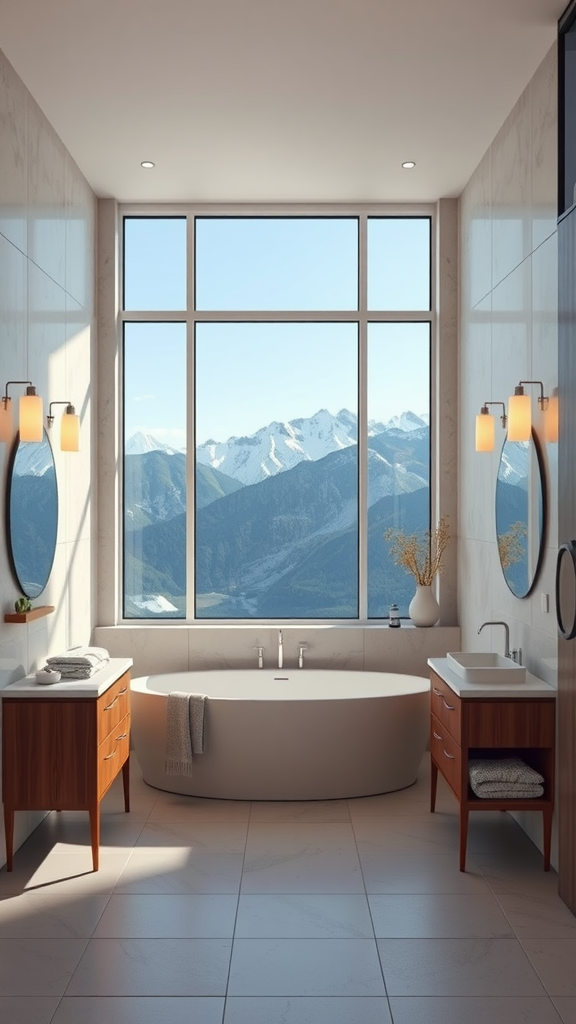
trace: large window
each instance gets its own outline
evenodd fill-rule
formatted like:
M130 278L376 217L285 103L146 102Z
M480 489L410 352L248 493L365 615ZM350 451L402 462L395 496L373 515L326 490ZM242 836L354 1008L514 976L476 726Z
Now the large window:
M124 618L210 620L363 620L385 616L394 601L406 616L414 582L390 560L383 532L392 525L410 532L430 527L431 218L420 214L396 216L385 214L208 216L191 210L180 216L126 216L124 220L123 302L124 458L123 602Z

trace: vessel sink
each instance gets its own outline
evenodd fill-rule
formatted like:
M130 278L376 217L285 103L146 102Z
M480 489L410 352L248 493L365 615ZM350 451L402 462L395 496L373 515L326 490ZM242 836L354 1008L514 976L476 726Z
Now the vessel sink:
M510 659L494 653L472 652L447 652L447 659L450 667L454 672L468 683L485 684L490 683L503 684L524 683L527 670Z

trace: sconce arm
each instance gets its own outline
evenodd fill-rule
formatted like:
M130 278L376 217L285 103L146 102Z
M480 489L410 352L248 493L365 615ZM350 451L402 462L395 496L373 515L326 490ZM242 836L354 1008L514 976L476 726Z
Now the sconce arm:
M543 382L538 380L531 380L529 381L520 381L518 387L521 388L526 384L532 384L539 385L540 389L540 395L537 399L541 409L543 412L548 406L549 400L548 396L545 396L544 393ZM524 392L523 391L517 392L521 394Z
M75 409L73 405L68 401L54 401L49 403L49 412L47 418L48 425L51 426L53 423L55 418L51 411L53 405L60 404L67 406L66 412L73 415L75 414Z
M11 400L8 394L8 389L10 385L19 384L24 384L28 386L28 387L32 387L32 382L28 380L15 380L13 381L7 381L5 388L5 395L1 398L5 408L7 408L9 400Z
M505 404L499 401L492 401L488 402L485 402L482 408L481 412L488 414L488 406L497 405L502 406L502 413L500 417L501 419L502 427L505 428L507 423L507 418Z

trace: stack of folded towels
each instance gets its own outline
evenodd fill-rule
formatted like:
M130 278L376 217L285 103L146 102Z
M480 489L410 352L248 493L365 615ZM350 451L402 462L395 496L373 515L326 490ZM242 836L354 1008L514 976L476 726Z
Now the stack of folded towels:
M479 798L496 799L528 799L541 796L544 791L543 785L544 777L526 764L521 758L512 757L501 759L469 759L469 779L472 790Z
M60 672L62 680L71 679L88 679L107 664L110 656L106 649L98 647L78 646L67 651L63 654L47 658L47 667Z

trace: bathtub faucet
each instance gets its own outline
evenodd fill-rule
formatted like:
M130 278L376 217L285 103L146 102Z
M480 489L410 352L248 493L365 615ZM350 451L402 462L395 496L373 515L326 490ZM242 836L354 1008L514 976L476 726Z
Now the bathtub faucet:
M264 667L263 657L263 653L264 649L263 646L255 646L254 649L257 653L258 663L258 668L261 669Z
M282 632L280 629L278 632L278 667L280 670L283 666L283 641Z

